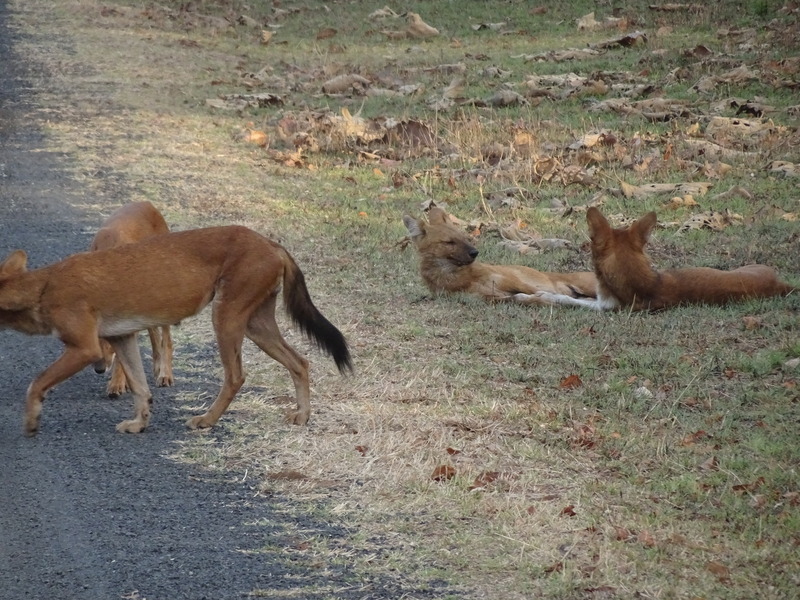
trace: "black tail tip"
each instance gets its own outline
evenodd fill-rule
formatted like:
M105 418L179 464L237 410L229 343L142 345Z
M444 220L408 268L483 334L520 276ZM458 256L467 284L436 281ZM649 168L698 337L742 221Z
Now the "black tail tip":
M346 345L343 348L336 352L333 356L334 361L339 371L343 375L353 373L354 369L351 356L349 350Z

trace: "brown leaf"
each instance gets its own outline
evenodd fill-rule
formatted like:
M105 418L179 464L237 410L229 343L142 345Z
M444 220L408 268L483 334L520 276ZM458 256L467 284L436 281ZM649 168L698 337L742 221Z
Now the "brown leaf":
M576 516L577 514L574 509L574 505L569 505L565 507L564 507L560 513L561 516L572 517Z
M750 331L758 329L762 327L762 322L759 317L749 316L744 316L742 319L744 329Z
M562 561L558 561L552 565L545 568L544 571L546 573L561 572L563 569L564 565Z
M330 94L334 94L343 93L355 89L360 89L370 86L370 80L355 73L345 73L332 78L323 84L322 89L323 93Z
M724 565L718 562L711 561L706 564L706 570L716 576L721 583L726 583L730 581L730 570Z
M572 374L562 379L559 384L559 389L573 389L582 386L582 381L578 375Z
M446 448L446 452L451 455L456 455L461 453L461 451L457 449L451 447L447 447L449 448Z
M496 481L500 478L502 474L497 471L493 471L489 472L484 472L477 476L473 483L469 488L471 490L482 488L487 486Z
M317 32L316 37L317 40L321 40L328 39L334 37L338 33L336 29L328 27L329 28L324 28Z
M711 456L698 466L700 469L706 471L715 471L719 469L719 459L715 456Z
M687 435L682 439L680 446L691 446L695 445L698 441L702 439L708 435L704 430L699 430L695 432Z
M643 530L638 533L637 537L637 541L643 545L647 547L653 547L656 545L656 541L652 534L646 530Z
M423 21L419 14L411 12L407 12L407 18L408 26L405 32L409 37L416 38L429 38L439 35L438 29L434 28Z
M800 491L790 491L792 492L787 492L782 496L787 502L791 506L795 507L800 505Z
M732 489L734 492L739 494L747 492L751 492L761 486L765 481L764 477L759 477L757 480L749 484L741 484L732 486Z
M435 481L446 481L452 479L456 474L455 468L449 465L438 465L434 470L430 478Z
M266 133L260 130L256 130L250 129L245 136L245 141L257 145L261 147L265 147L268 142L268 137Z
M631 541L636 538L636 535L630 530L624 527L619 526L615 526L615 540L620 541L626 542Z
M368 447L363 445L358 445L354 447L362 456L366 456L366 455L368 451Z

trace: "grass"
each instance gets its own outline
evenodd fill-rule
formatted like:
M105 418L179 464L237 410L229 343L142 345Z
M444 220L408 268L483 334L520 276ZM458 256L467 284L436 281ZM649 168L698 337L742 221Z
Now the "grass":
M799 163L796 102L798 17L775 2L711 3L696 14L653 12L644 1L618 6L629 28L578 32L574 20L595 9L598 22L612 14L593 2L550 2L542 14L530 2L413 2L403 5L443 32L432 40L391 40L380 31L404 29L404 19L368 20L382 2L281 3L199 2L192 4L78 0L53 3L13 2L30 51L46 75L37 87L51 148L67 152L98 221L123 202L148 199L161 208L174 229L237 221L285 243L303 268L315 303L350 339L356 373L345 379L287 326L287 339L312 360L313 414L307 429L281 422L291 380L276 365L246 346L247 384L216 432L187 433L176 427L180 459L256 481L262 496L288 496L287 510L312 513L349 531L348 547L338 547L308 531L296 531L292 559L332 569L347 562L365 576L380 572L417 587L440 581L454 594L478 598L787 598L797 589L800 487L798 441L798 298L751 302L723 308L686 307L657 314L598 314L575 310L489 305L468 297L431 297L419 279L413 249L403 247L402 214L420 215L422 203L432 199L481 229L481 258L490 262L517 262L548 270L590 269L583 205L601 200L605 214L632 217L657 209L662 224L649 247L658 266L703 265L730 268L755 260L773 265L798 285L797 179L767 169L773 159ZM200 317L175 332L179 380L175 390L157 392L193 413L212 398L196 390L217 376L209 320ZM735 117L729 98L753 99L771 106L766 134L741 139L728 132L712 141L753 154L719 160L691 149L713 116ZM419 121L435 136L435 143L368 143L340 130L343 107L356 117ZM660 122L636 113L592 112L600 102L643 83L654 86L640 98L663 97L688 102L687 114ZM519 220L543 236L570 239L579 250L517 255L500 246L498 229ZM575 88L551 86L552 100L529 95L525 104L498 109L481 103L502 88L526 94L531 76L570 74L588 78ZM621 180L631 185L710 181L714 186L692 206L670 206L670 195L629 198L619 192ZM529 55L595 44L637 29L647 32L648 44L608 50L596 58L564 62L525 60ZM324 95L322 83L342 73L355 73L382 87L425 86L409 96ZM283 105L227 111L210 107L205 100L264 91L279 95ZM721 231L677 229L695 213L727 210L742 217ZM703 76L721 76L744 63L759 76L741 83L722 81L704 94L691 89ZM463 64L464 87L455 105L433 107L455 75L440 65ZM601 129L615 134L617 144L570 151L573 142ZM491 193L518 188L511 204L493 203ZM592 173L589 183L572 183L566 166ZM266 147L246 141L252 129L266 133ZM508 21L506 33L472 26ZM700 43L715 53L706 59L689 53ZM236 23L242 13L262 24L258 28ZM447 465L453 477L435 481L433 473ZM716 197L736 185L750 194ZM269 45L260 44L262 28L275 31ZM332 38L316 39L327 26L338 30ZM611 86L605 93L591 83L599 78ZM336 590L313 590L322 597L336 598Z

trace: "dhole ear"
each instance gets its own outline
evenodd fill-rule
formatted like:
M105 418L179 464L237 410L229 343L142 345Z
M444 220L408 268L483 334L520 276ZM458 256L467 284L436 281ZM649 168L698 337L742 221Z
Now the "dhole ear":
M588 209L586 215L590 238L594 239L597 237L602 235L610 230L611 228L608 222L602 214L599 209L593 206Z
M428 219L429 223L434 224L450 224L449 218L446 212L442 209L438 207L432 207L428 212Z
M418 221L410 216L406 215L403 217L403 221L411 237L414 238L420 237L424 235L424 223Z
M22 250L14 250L0 265L0 278L6 278L26 271L27 257L26 253Z
M633 224L631 225L631 229L640 240L643 245L647 242L652 230L657 223L657 216L655 212L651 211L642 217Z

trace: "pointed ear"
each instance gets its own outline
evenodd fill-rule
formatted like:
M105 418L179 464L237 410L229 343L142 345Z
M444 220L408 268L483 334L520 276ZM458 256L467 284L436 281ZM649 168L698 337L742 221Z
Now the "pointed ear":
M639 219L631 225L631 230L637 237L640 241L642 245L646 244L653 229L657 223L657 217L656 213L651 211Z
M410 216L406 215L403 217L403 221L409 233L412 238L416 238L420 237L424 235L424 223L415 219Z
M0 265L0 278L4 279L9 277L26 271L27 257L26 253L21 250L14 250Z
M587 211L587 215L586 215L590 238L593 239L608 233L611 229L610 225L600 211L600 210L595 207L590 207Z
M449 224L450 222L448 215L444 210L438 207L432 207L428 212L428 220L430 224Z

